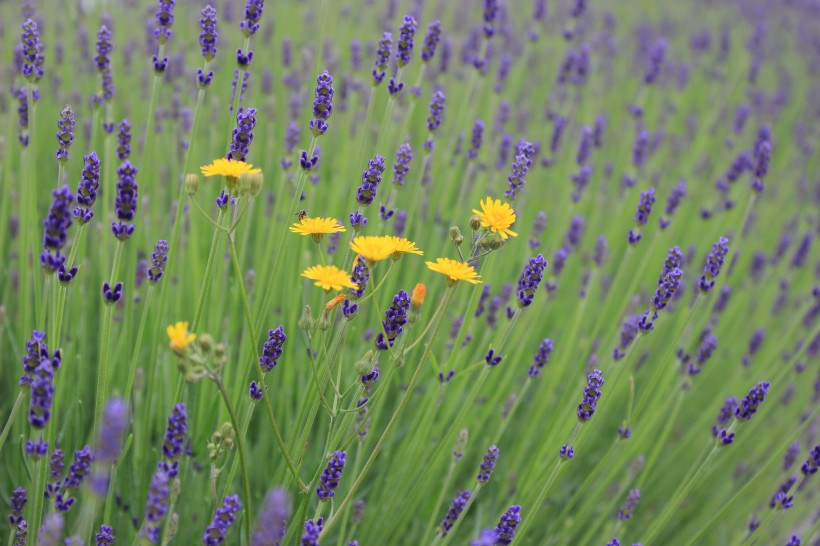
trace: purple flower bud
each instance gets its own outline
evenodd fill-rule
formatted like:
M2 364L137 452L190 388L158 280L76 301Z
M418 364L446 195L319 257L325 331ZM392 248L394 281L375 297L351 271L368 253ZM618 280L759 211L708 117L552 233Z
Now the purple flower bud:
M249 152L249 147L253 140L254 136L254 130L256 123L256 115L257 111L254 107L246 109L239 107L236 117L237 124L232 134L232 140L227 158L236 161L246 161L246 157Z
M439 531L442 537L446 536L455 524L466 506L471 496L471 490L464 490L454 498L443 521L441 522Z
M412 149L409 143L406 143L401 145L396 153L396 159L393 166L394 175L393 182L394 185L399 187L404 185L405 179L409 171L409 164L413 157Z
M307 520L304 525L304 532L301 538L301 546L319 546L319 539L323 526L323 518L319 517L315 522L311 519Z
M761 382L754 386L750 391L741 401L735 412L735 417L740 421L748 421L756 412L767 396L770 382Z
M271 372L276 365L283 352L283 345L287 338L282 325L280 325L275 329L269 330L268 335L269 336L263 347L263 354L258 360L263 372Z
M129 158L131 151L130 145L131 137L131 124L127 119L123 119L118 126L117 140L118 142L117 151L117 155L121 162Z
M267 494L257 520L257 526L251 538L250 546L278 546L284 537L286 529L286 525L289 508L289 497L287 492L283 489L274 489Z
M114 544L115 536L113 533L113 528L110 526L102 524L99 532L95 534L95 538L96 546L109 546Z
M68 239L68 230L72 223L71 205L74 198L70 189L66 184L52 191L52 203L49 209L47 217L44 221L43 246L44 250L41 256L41 263L45 272L49 274L64 268L65 258L60 254Z
M719 241L713 245L713 249L707 257L706 263L704 267L704 274L700 277L699 287L702 292L708 292L714 287L715 279L719 274L723 265L725 257L729 250L728 246L729 240L724 237L720 237Z
M549 359L553 350L553 341L546 337L541 343L537 352L534 358L534 362L530 367L528 373L531 378L537 377L549 361Z
M84 157L84 167L82 171L82 178L78 186L76 197L78 205L73 209L72 215L77 219L78 223L83 224L87 223L93 216L91 209L96 200L97 192L99 188L100 166L100 162L96 153L92 152Z
M357 285L357 288L351 290L351 295L355 298L359 298L364 295L370 276L369 270L363 257L359 256L355 263L351 277L351 281Z
M538 255L530 259L519 277L517 290L516 292L520 307L525 307L531 304L543 278L544 271L548 265L546 260L540 253Z
M395 340L403 331L402 327L407 323L407 313L410 307L410 296L405 290L400 290L393 299L391 307L387 309L382 325L383 330L377 333L375 341L375 347L379 350L388 350L389 347L393 347Z
M210 4L201 10L201 17L199 21L201 29L199 37L199 42L201 49L201 53L204 58L209 61L213 59L218 51L217 47L218 39L217 25L218 21L216 11Z
M513 540L517 527L521 521L521 507L517 505L509 506L507 511L501 517L499 523L495 529L497 536L495 545L508 546Z
M494 35L496 30L495 25L499 9L497 0L484 0L483 19L484 23L483 30L485 37L489 39Z
M632 515L640 500L640 489L631 489L624 503L624 505L618 513L617 518L622 521L625 521L631 519Z
M57 135L58 149L56 155L57 160L63 165L69 160L69 148L73 142L74 136L75 122L74 113L69 106L65 106L61 112L57 125L58 129Z
M438 43L439 43L442 29L440 21L435 21L429 25L423 43L421 57L424 62L429 62L435 55Z
M658 76L666 55L667 44L665 39L661 38L652 46L646 66L644 74L644 82L650 85L656 82Z
M406 65L410 62L414 43L414 36L417 28L417 24L414 18L408 15L404 17L403 23L400 28L399 40L397 46L396 59L398 67L400 68Z
M206 546L217 546L225 541L226 535L230 527L234 522L236 518L236 514L242 507L237 495L224 497L222 506L216 510L210 524L205 530L203 536L203 544Z
M346 462L346 453L343 451L335 451L328 462L319 479L320 483L316 490L319 500L324 501L333 497L342 475Z
M494 444L488 450L480 466L480 470L476 480L482 484L487 482L490 478L498 460L499 450Z
M385 167L385 158L377 154L368 162L368 169L363 172L362 177L362 183L357 190L356 195L356 199L359 204L366 206L372 204L376 196L378 187L381 182L382 177Z
M240 29L247 38L255 34L259 28L259 23L261 19L264 5L264 0L247 0L244 10L244 18L240 23Z
M428 129L432 134L441 124L444 111L446 97L442 91L436 91L433 95L430 105L430 113L427 119L427 125Z
M392 35L388 32L384 32L383 36L379 43L376 55L377 55L374 65L375 67L372 72L373 82L374 85L378 85L384 80L388 66L390 55L392 48Z
M596 409L597 403L601 395L600 389L604 382L603 376L600 370L595 369L593 372L587 375L587 385L584 390L583 398L577 409L577 415L580 422L585 423L592 417Z

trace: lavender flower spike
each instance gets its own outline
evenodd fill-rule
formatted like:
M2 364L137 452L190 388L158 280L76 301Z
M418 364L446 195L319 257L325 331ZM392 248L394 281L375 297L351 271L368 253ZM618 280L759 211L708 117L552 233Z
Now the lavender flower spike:
M553 341L546 337L541 343L537 352L534 358L534 362L529 369L528 373L529 377L533 378L537 377L549 361L549 359L553 350Z
M262 508L257 519L257 526L251 538L250 546L279 546L285 534L288 513L289 499L287 492L283 489L274 489L266 495Z
M206 546L217 546L225 541L226 534L236 518L236 513L242 508L237 495L224 497L222 506L215 511L212 521L203 534L203 544Z
M155 284L162 278L166 264L169 248L166 240L159 240L156 244L151 257L153 262L147 272L148 279L151 284Z
M592 417L596 409L597 403L602 394L600 389L604 382L603 376L600 370L595 369L592 373L588 374L587 379L587 385L584 390L583 398L577 409L577 415L580 422L585 423Z
M200 24L201 30L199 37L199 41L201 49L201 53L204 58L209 61L213 59L218 51L216 46L218 41L217 22L217 11L210 5L206 5L201 12Z
M82 178L78 186L76 194L77 204L71 212L79 224L84 224L91 220L94 214L91 208L96 201L97 193L99 188L100 166L100 160L95 152L92 152L84 157L84 167L82 171Z
M701 292L707 293L714 287L715 281L714 279L719 275L724 262L724 259L729 250L728 246L729 240L722 236L713 246L712 250L708 256L704 268L704 272L700 279L699 285Z
M505 546L510 544L513 540L517 527L521 521L521 507L517 505L514 505L509 507L507 511L501 516L499 523L496 528L497 536L495 544Z
M137 169L127 159L117 170L119 180L117 184L117 189L115 201L116 213L119 222L112 223L112 232L117 239L124 241L128 239L133 233L135 229L134 224L127 223L135 218L138 202L138 186L136 182Z
M264 344L262 356L259 359L259 363L262 368L263 372L270 372L276 365L283 352L283 345L287 338L282 325L280 325L275 329L268 330L268 341Z
M377 56L372 73L373 81L374 86L379 85L384 80L388 66L390 55L392 48L392 34L386 31L379 43L376 55Z
M628 240L630 244L636 244L641 240L642 236L640 231L640 227L646 225L647 222L652 211L653 205L656 199L654 187L646 191L641 193L640 200L634 217L635 223L638 229L629 231Z
M394 345L395 340L403 331L402 327L407 323L407 314L409 310L411 301L410 295L405 290L400 290L393 299L391 307L387 309L385 318L382 322L383 331L378 332L375 342L376 348L383 351Z
M317 495L320 501L330 500L335 494L335 490L338 486L340 480L346 463L346 452L342 451L335 451L332 455L321 475L319 486L316 490Z
M466 506L471 496L471 490L464 490L454 498L450 507L443 521L441 522L439 531L442 537L446 536L455 524Z
M749 391L749 393L741 400L739 405L735 412L735 417L741 422L750 420L757 411L767 396L770 385L770 383L765 381L759 383Z
M538 255L530 259L521 274L518 281L517 295L520 307L525 307L531 304L542 280L544 271L548 265L546 260L540 253Z
M312 518L305 522L304 527L304 532L301 538L300 546L319 546L319 539L323 526L323 518L319 517L315 522Z
M404 17L403 23L400 28L400 37L397 45L396 60L398 67L402 68L410 62L414 43L414 36L417 28L417 24L414 18L408 15Z
M434 57L441 34L441 25L440 21L435 21L429 25L423 43L421 57L423 62L429 62Z
M489 480L496 465L499 454L499 450L497 446L493 445L488 450L480 466L480 470L477 476L478 482L484 484Z
M68 104L63 109L58 120L58 131L56 135L58 144L58 149L56 155L57 160L63 165L69 160L69 148L73 142L74 136L75 122L74 113Z

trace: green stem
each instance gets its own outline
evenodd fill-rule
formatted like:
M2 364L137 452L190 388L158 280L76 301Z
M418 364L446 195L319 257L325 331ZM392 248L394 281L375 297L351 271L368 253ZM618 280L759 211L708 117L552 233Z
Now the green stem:
M12 426L13 425L23 400L23 392L19 392L17 398L16 398L0 436L0 452L1 452Z
M99 431L108 385L107 385L110 349L110 342L113 317L113 302L104 302L104 308L103 329L102 333L100 355L98 365L98 376L95 400L94 429L94 437L99 437ZM110 282L113 288L118 271L124 244L122 240L118 240L116 247Z
M192 323L191 331L196 332L200 324L204 307L206 297L211 283L211 280L220 237L223 231L218 229L214 233L207 261L203 280L197 302L197 306ZM221 208L217 215L216 225L222 226L224 212Z
M148 288L143 305L143 310L138 328L136 341L129 367L127 384L124 393L124 400L129 401L133 385L138 357L142 343L145 326L147 319L154 287L152 282Z

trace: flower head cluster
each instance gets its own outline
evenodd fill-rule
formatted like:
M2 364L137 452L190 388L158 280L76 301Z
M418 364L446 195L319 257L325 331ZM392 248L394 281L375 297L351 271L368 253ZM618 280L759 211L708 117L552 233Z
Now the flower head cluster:
M412 149L409 143L405 143L401 145L396 153L396 158L393 167L394 175L393 184L398 187L404 186L405 178L409 172L409 164L413 157Z
M203 544L206 546L217 546L225 541L226 535L230 527L234 522L236 518L236 514L242 507L237 495L223 497L223 505L215 511L213 518L203 534Z
M384 32L382 39L379 40L378 47L376 54L375 67L372 72L373 82L374 85L378 85L384 80L389 61L392 48L392 35L388 32Z
M96 461L106 463L114 462L120 452L123 435L129 424L129 413L128 404L121 398L112 398L107 403L103 413L103 419L96 448L94 452L94 457Z
M667 43L665 39L661 38L655 43L651 49L644 74L644 82L647 84L652 84L656 82L666 55Z
M103 524L101 524L99 532L95 534L96 546L109 546L113 544L116 537L113 532L113 527Z
M156 26L154 34L160 43L164 43L171 38L171 27L173 26L174 16L173 12L175 1L173 0L158 0L158 5L156 15Z
M368 163L368 168L362 174L362 183L358 188L356 194L356 199L358 203L364 206L372 204L376 196L378 188L381 182L383 173L385 169L385 158L377 154Z
M161 462L152 477L148 492L148 497L145 506L144 515L146 521L140 531L140 536L152 543L158 543L160 536L161 522L168 510L170 498L169 476L164 472Z
M741 422L750 420L757 411L767 396L770 385L770 383L765 381L759 383L749 391L749 393L741 400L739 405L735 411L735 417Z
M212 60L215 56L217 52L218 33L217 30L217 12L210 4L201 10L200 26L201 30L199 37L199 41L202 56L207 60Z
M320 501L328 500L335 495L335 490L338 486L340 480L346 463L346 452L342 451L336 451L331 456L326 467L322 472L319 479L319 487L315 490Z
M63 109L58 120L58 131L56 135L58 146L56 157L59 162L64 165L69 159L69 150L74 138L75 120L74 113L68 104Z
M488 197L480 201L481 211L473 209L473 213L479 217L481 227L488 228L491 232L499 234L502 239L506 239L510 236L516 237L517 233L508 228L516 221L516 213L508 203L502 203L500 199L494 199Z
M244 162L249 152L249 147L253 140L254 136L254 128L256 124L256 116L257 110L254 108L239 108L236 117L237 124L232 134L232 140L230 146L230 151L226 157L229 160Z
M76 195L77 203L72 213L80 224L85 224L93 218L93 212L91 209L96 200L97 192L99 188L100 166L100 160L95 152L92 152L84 157L84 166L82 172L82 178L78 186Z
M751 182L751 187L754 192L759 193L763 191L764 187L763 180L768 172L772 146L771 141L771 131L768 126L763 125L760 130L753 150L754 170L754 176Z
M700 279L699 284L701 292L709 292L714 286L715 282L715 278L719 275L724 262L725 257L729 249L728 245L729 241L726 237L721 237L713 246L713 248L707 258L703 274Z
M383 331L378 332L375 341L376 348L380 350L386 350L394 345L395 340L403 331L402 327L407 324L407 316L410 306L410 296L405 290L400 290L394 297L391 307L387 309L382 325Z
M801 472L804 476L808 477L809 475L817 473L818 469L820 469L820 445L816 445L812 450L809 455L808 459L801 465Z
M90 446L86 445L81 449L75 452L73 461L69 468L69 472L63 481L61 489L56 495L55 502L55 506L59 512L67 512L75 502L75 498L68 496L72 490L77 490L85 479L90 475L92 464L95 458Z
M540 253L538 255L530 259L521 274L518 281L517 294L520 307L525 307L531 304L541 282L543 278L544 271L548 265L546 260Z
M246 37L249 37L257 32L259 28L259 23L262 16L264 4L264 0L247 0L244 10L244 18L240 23L240 29Z
M432 134L441 124L445 106L446 96L441 90L434 92L429 108L429 115L427 119L427 125L428 129Z
M659 225L661 229L666 229L669 225L671 221L670 218L678 208L683 198L686 194L687 188L685 181L681 180L672 190L668 198L664 213L666 215L659 218Z
M549 361L549 359L553 350L553 341L546 337L541 343L535 356L533 364L529 367L528 375L533 378L538 376Z
M183 453L188 421L186 407L182 402L174 406L168 418L168 422L164 437L162 449L163 456L170 461L176 461ZM169 477L174 477L177 472L169 472ZM172 470L176 470L176 464Z
M304 525L304 532L301 538L300 546L319 546L319 540L321 532L323 528L323 518L319 517L315 522L311 519L307 520Z
M496 465L499 454L499 450L497 446L493 445L488 450L480 466L480 470L477 476L478 482L485 483L489 480Z
M409 63L411 59L412 52L414 45L414 37L417 26L416 20L412 17L408 15L405 16L399 32L399 40L397 44L396 61L399 68L403 67Z
M312 110L314 119L310 121L309 126L312 133L315 137L322 136L326 131L329 125L325 122L332 116L332 103L334 90L332 77L326 69L317 78L317 84L315 88L315 97Z
M440 532L442 537L447 536L447 535L453 527L468 503L471 496L471 490L464 490L454 498L449 509L440 525Z
M481 281L475 270L471 265L449 258L437 258L435 262L426 262L427 267L431 270L442 274L446 276L450 285L454 284L459 281L465 281L474 284L479 284Z
M113 85L113 79L110 64L110 55L113 48L112 39L112 33L106 25L102 25L97 34L97 40L96 44L97 52L95 59L96 66L101 75L101 82L102 92L101 96L96 96L91 99L94 105L110 101L113 97L114 90Z
M649 188L649 190L641 193L640 200L634 218L637 228L646 224L651 213L653 205L656 199L654 188ZM630 244L636 244L641 240L642 236L640 229L630 230L628 234L628 240Z
M580 422L583 423L591 419L596 409L598 400L600 399L601 393L600 389L604 382L603 376L600 370L595 369L593 372L587 375L587 385L584 390L583 398L577 409L577 415Z
M275 546L280 544L285 535L288 512L289 497L287 492L283 489L273 489L265 497L257 522L257 526L251 538L251 546Z
M471 161L477 158L483 142L484 120L478 119L475 123L472 131L471 146L468 152L468 157Z
M157 283L163 276L166 264L169 248L166 240L160 240L156 243L152 257L152 263L147 272L149 282L153 284Z
M117 151L117 155L120 161L124 161L129 158L131 151L130 143L131 139L131 125L128 119L124 119L118 124L117 142L118 140Z
M497 0L484 0L483 17L484 24L483 25L483 31L486 38L490 38L497 32L495 27L499 9Z
M10 503L10 513L7 520L12 527L17 527L20 523L24 521L24 512L23 514L24 507L27 502L27 493L25 489L20 486L13 491Z
M127 159L117 170L119 180L117 184L117 189L115 201L116 213L119 222L112 223L112 232L117 239L124 241L128 239L133 233L135 228L134 224L127 223L135 218L138 202L138 186L136 182L137 169Z
M733 417L735 412L738 408L738 402L736 397L733 396L726 399L720 410L715 423L711 429L712 436L716 438L720 445L727 445L733 443L735 432L729 432L727 428Z
M21 44L22 62L20 66L21 70L21 75L27 80L33 82L39 81L44 76L44 70L43 66L45 60L43 52L45 48L44 44L41 42L37 24L32 19L28 19L22 24Z
M429 25L423 43L421 57L424 62L429 62L434 57L441 35L441 25L440 21L435 21Z
M370 276L369 270L367 266L366 261L363 257L360 256L356 259L354 268L352 273L351 280L357 287L351 289L351 293L354 297L359 298L363 296L367 286Z
M497 534L496 545L506 546L512 543L517 527L521 521L521 506L514 505L509 507L501 517L499 523L495 529Z
M72 223L71 205L74 198L70 189L66 184L52 192L53 199L44 223L43 244L44 250L40 258L44 270L47 274L59 271L65 267L65 258L61 253L62 248L66 245L68 237L68 230Z
M640 500L640 489L631 489L625 501L623 506L617 514L617 519L624 521L631 519L632 515Z
M512 171L508 179L509 188L505 192L505 196L512 200L515 199L519 191L523 188L526 183L525 178L532 164L532 160L535 150L529 142L523 141L517 147L515 158L512 164Z
M270 372L276 365L283 352L283 345L287 338L282 325L280 325L275 329L268 330L268 340L264 343L262 356L258 360L263 372Z

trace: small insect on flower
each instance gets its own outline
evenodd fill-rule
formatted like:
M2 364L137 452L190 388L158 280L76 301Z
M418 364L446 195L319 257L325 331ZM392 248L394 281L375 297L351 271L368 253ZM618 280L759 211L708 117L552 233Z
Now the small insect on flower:
M189 322L186 321L182 322L177 322L173 325L169 325L166 330L170 340L170 348L176 352L182 352L189 344L195 340L196 335L188 331Z
M474 284L479 284L481 281L474 268L467 264L448 258L437 258L436 262L426 262L427 267L431 270L445 275L448 279L448 285L452 285L459 281L465 281Z
M310 267L303 271L302 276L315 281L314 285L322 288L328 291L333 290L341 290L346 287L352 289L358 286L350 280L350 275L336 266L319 265Z
M474 209L472 210L479 218L481 222L481 226L487 228L494 233L498 233L504 240L511 236L515 237L519 234L509 229L516 219L516 213L508 203L502 203L500 199L493 200L490 196L485 199L480 201L481 211Z
M308 218L308 211L306 210L300 210L302 211L298 211L295 215L299 221L300 222L307 218Z
M306 211L302 211L296 214L299 218L299 222L289 227L289 231L302 235L311 235L316 243L321 242L325 234L346 232L346 228L337 220L333 218L309 218Z
M223 176L229 179L237 180L242 174L260 174L261 170L246 162L223 158L219 158L214 160L211 164L203 166L200 169L204 177L219 176Z

